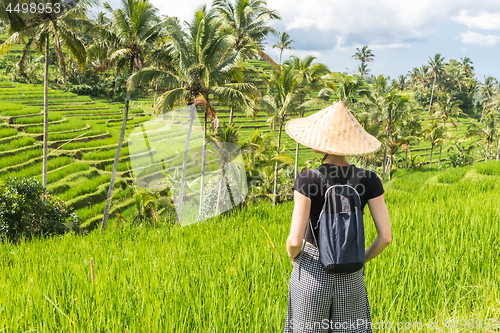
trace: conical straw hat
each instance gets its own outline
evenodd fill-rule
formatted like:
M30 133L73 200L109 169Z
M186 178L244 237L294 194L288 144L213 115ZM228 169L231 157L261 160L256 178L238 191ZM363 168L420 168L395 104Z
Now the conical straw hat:
M322 152L343 156L354 156L367 155L375 152L379 150L381 146L381 142L368 133L363 128L347 108L343 102L337 102L336 103L307 117L294 119L286 122L285 129L289 136L303 145Z

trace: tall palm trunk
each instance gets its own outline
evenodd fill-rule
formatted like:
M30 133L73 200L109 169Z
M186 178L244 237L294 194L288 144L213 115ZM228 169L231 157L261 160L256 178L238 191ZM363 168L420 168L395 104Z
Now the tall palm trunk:
M224 190L226 187L225 183L226 185L225 167L223 164L221 167L221 177L219 185L217 201L216 206L216 215L220 214L221 205L222 199L224 196Z
M277 192L278 174L278 161L276 161L275 166L275 178L273 190L273 205L276 205L277 203ZM282 123L280 120L280 125L278 135L278 153L279 155L280 147L281 135L282 127Z
M382 176L384 183L385 181L386 172L387 160L387 153L389 138L389 133L387 133L386 141L385 146L384 152L383 167L383 178Z
M500 136L499 134L499 139L497 151L496 157L496 161L499 161L500 153Z
M299 148L299 144L297 141L296 146L295 162L294 169L294 178L296 179L298 175L298 166ZM305 99L303 95L302 94L300 101L300 105L302 105L304 103L304 99ZM299 113L299 117L303 117L303 113Z
M483 108L480 120L480 122L481 124L484 118L485 113L485 109L486 101L483 105Z
M231 203L231 207L235 206L234 200L228 179L226 171L226 167L228 166L228 162L230 162L230 159L227 159L226 154L227 153L220 143L219 150L222 154L221 172L221 180L219 184L219 189L217 201L216 206L216 215L220 214L222 200L225 196L225 191L227 191Z
M488 159L488 156L490 143L488 140L485 154L485 163L486 163Z
M185 185L185 181L187 165L188 153L191 133L192 131L192 126L194 118L194 115L196 111L196 107L191 105L190 115L187 134L184 153L182 169L180 185L178 201L177 210L177 223L181 224L181 217L183 201L183 194Z
M432 159L434 144L431 145L431 149L430 160L429 169L431 169L432 165Z
M115 76L114 89L115 94L116 92L118 87L119 73L116 73Z
M233 121L233 107L230 107L230 111L229 126Z
M157 89L157 83L155 83L154 99L153 106L153 108L156 103Z
M429 107L429 114L431 113L431 109L433 97L435 83L436 81L436 76L434 76L434 79L432 87L431 96Z
M204 123L203 141L202 154L202 167L201 171L200 188L200 198L199 213L201 216L202 210L203 197L204 189L204 181L205 171L206 151L207 145L206 136L207 124L208 104L205 108Z
M442 143L440 146L439 158L438 163L438 167L440 167L441 158L442 154Z
M410 149L406 149L405 164L405 169L408 169L408 150Z
M391 172L393 161L392 163L393 159L393 155L391 151L391 156L388 163L388 172L387 170L388 175L388 179L390 182L391 178Z
M101 232L105 231L107 224L109 216L110 211L110 207L114 189L116 175L120 156L125 134L128 115L130 98L130 90L127 86L126 91L126 97L122 125L118 145L115 156L112 172L109 189L108 190L107 198L104 212L101 227ZM134 60L133 57L130 61L129 73L128 71L129 78L132 75Z
M50 37L47 33L45 47L45 58L44 81L44 112L43 135L43 159L42 182L44 190L46 194L47 180L47 175L48 171L47 167L48 153L48 78L49 56L49 41Z

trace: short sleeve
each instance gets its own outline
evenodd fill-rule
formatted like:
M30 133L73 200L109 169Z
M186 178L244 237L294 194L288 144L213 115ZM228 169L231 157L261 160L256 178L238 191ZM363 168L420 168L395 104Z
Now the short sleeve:
M385 193L380 177L375 173L370 171L371 186L371 190L369 193L368 200L374 198L375 198Z
M318 194L319 190L316 180L319 177L315 173L310 170L305 170L300 172L295 180L294 186L291 189L295 190L311 199Z

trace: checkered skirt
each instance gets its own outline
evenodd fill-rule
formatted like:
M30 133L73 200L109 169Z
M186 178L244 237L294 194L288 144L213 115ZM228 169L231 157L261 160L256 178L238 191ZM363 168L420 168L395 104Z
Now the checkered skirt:
M319 261L319 253L317 248L307 242L297 258L290 279L287 316L284 333L327 333L348 332L365 333L372 332L371 323L371 317L363 269L353 273L330 274L323 270Z

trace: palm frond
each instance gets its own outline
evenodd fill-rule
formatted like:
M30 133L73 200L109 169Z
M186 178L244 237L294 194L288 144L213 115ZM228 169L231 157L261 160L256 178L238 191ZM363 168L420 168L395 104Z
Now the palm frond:
M154 107L155 113L165 113L172 109L175 103L181 102L185 102L186 98L186 92L184 88L178 88L167 91L158 98L157 102Z
M20 42L20 34L19 32L15 32L0 46L0 56L5 54L10 51L11 47L14 45L15 45Z

